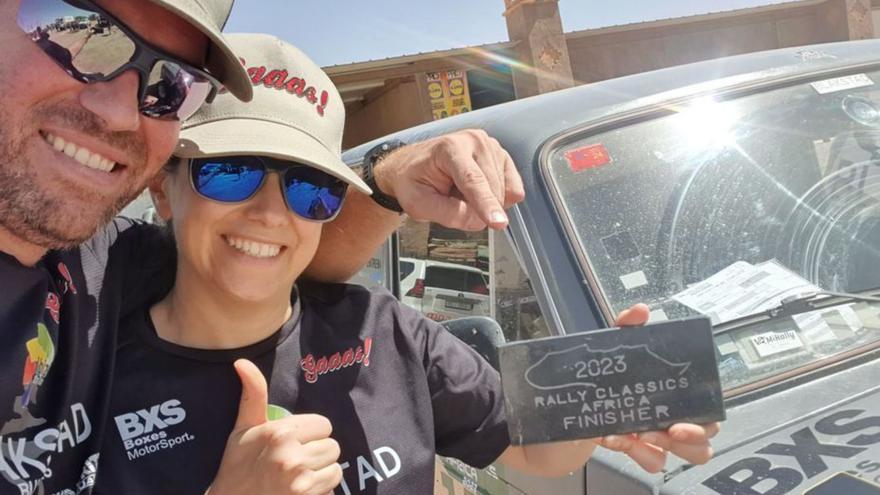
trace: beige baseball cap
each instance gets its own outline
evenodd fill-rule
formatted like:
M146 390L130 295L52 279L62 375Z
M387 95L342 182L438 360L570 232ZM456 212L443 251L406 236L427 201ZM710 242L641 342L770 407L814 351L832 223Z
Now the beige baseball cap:
M340 159L345 117L345 110L341 96L328 76L311 60L297 48L273 36L260 34L231 34L226 36L233 48L245 63L254 88L252 101L243 103L227 93L219 94L212 104L204 106L183 124L175 155L184 158L199 158L230 155L258 155L293 161L312 166L341 179L368 195L372 190Z
M223 27L227 21L233 5L233 0L150 0L186 20L205 35L210 41L206 62L206 67L209 73L215 77L235 96L245 101L249 101L252 96L253 90L246 72L238 58L221 33Z

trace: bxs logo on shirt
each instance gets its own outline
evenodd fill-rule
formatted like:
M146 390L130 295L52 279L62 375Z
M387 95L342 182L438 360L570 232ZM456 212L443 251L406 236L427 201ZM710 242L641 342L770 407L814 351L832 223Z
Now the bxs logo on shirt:
M148 408L118 415L114 419L129 460L134 460L141 457L161 451L174 448L196 438L187 431L171 438L166 430L170 427L182 423L186 417L186 412L179 400L171 399L160 404L154 405Z

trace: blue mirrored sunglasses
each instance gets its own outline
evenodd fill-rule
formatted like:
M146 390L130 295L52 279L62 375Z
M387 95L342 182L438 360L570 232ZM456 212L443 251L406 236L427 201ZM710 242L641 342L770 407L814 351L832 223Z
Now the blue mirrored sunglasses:
M249 200L257 193L266 181L269 173L273 171L279 174L282 195L288 207L298 216L309 221L326 222L332 220L341 209L347 190L347 183L340 179L311 166L267 157L249 156L225 156L209 158L195 159L190 161L190 178L193 189L200 195L211 200L227 203L237 203Z

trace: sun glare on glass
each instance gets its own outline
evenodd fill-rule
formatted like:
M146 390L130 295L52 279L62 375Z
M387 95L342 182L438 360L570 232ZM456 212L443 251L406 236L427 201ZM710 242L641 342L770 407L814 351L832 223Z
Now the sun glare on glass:
M740 117L734 106L726 103L720 103L709 97L705 97L696 100L682 109L675 118L680 131L692 148L715 149L735 145L734 127Z

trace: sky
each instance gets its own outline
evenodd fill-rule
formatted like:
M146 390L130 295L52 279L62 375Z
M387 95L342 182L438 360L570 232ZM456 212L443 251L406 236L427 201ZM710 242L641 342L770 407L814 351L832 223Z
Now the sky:
M237 0L227 27L227 32L267 32L298 46L319 64L324 66L504 41L508 39L503 12L503 0L282 0ZM781 2L786 0L559 0L565 32L744 8Z

